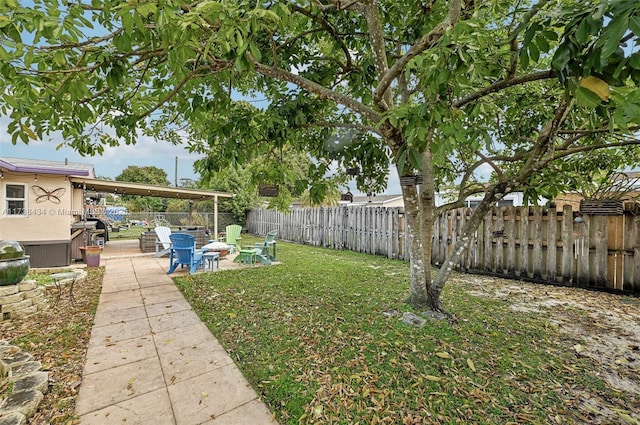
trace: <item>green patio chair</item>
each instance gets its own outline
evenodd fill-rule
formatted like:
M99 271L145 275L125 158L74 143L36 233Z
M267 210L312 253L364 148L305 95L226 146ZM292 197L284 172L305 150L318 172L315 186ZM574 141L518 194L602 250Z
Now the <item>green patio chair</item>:
M262 263L262 264L269 265L273 262L277 262L277 247L275 239L278 233L277 229L272 231L268 232L265 238L264 242L262 242L255 244L256 260ZM270 252L273 246L273 253Z
M230 252L231 253L235 252L236 249L241 249L241 234L242 226L238 225L230 225L226 227L225 234L226 239L225 243L231 247Z

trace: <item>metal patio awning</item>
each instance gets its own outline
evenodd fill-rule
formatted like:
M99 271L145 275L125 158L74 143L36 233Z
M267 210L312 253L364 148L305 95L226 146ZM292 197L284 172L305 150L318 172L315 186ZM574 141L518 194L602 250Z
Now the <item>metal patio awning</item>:
M76 188L84 188L89 191L104 192L122 195L129 195L150 196L166 198L194 200L212 200L216 201L220 198L233 198L233 194L225 192L219 192L197 189L181 188L137 183L114 181L109 180L89 179L78 177L74 177L70 179Z
M218 236L218 202L219 198L234 198L233 194L225 192L218 192L196 189L181 188L137 183L95 179L91 179L80 177L72 177L70 180L75 188L77 188L89 191L102 192L124 195L133 195L192 200L214 200L214 236Z

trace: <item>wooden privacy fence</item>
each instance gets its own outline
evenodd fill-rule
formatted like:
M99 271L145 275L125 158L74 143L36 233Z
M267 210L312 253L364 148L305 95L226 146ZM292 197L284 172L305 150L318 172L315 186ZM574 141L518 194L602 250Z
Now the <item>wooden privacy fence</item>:
M486 217L454 267L468 273L488 273L504 277L584 287L605 288L640 294L640 218L628 213L615 215L591 215L575 212L567 205L561 211L539 207L494 207ZM304 208L294 209L288 214L263 209L250 211L247 220L247 228L250 233L264 234L277 228L281 240L380 255L390 258L408 260L408 249L403 208L364 207ZM461 234L463 226L471 217L471 209L459 209L440 215L434 225L434 233L432 262L442 264Z
M386 256L395 259L409 259L405 255L408 251L403 208L367 207L318 207L293 209L288 213L281 213L274 210L263 209L251 210L247 216L246 225L248 232L263 235L272 230L278 230L278 238L293 242Z

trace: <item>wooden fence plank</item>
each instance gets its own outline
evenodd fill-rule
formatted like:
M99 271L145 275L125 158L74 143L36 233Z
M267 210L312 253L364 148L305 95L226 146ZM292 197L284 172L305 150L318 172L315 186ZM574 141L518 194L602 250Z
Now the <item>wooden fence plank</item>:
M595 250L595 254L593 260L594 270L592 282L597 287L607 287L607 258L608 254L607 247L607 216L591 216L594 231L593 234L593 243Z
M490 212L485 216L484 221L484 255L483 262L484 270L494 272L493 261L492 243L493 221L493 212Z
M532 239L533 243L532 258L532 264L531 271L534 279L541 279L544 273L543 266L542 237L543 233L542 228L542 207L533 207L533 230Z
M577 269L576 274L577 278L577 282L580 286L587 287L590 283L590 217L587 216L582 217L583 222L575 226L578 237L576 239L576 247Z
M507 246L505 256L505 272L507 275L514 276L516 268L516 250L515 227L516 224L515 207L505 207L504 212L507 218L504 222L504 232Z
M574 256L574 222L572 209L571 205L564 205L562 213L561 237L562 245L561 272L561 282L564 284L571 284L574 280L573 268Z
M525 278L529 276L529 231L530 233L529 224L529 207L523 207L520 211L520 272L519 276Z
M497 207L493 209L494 211L494 230L492 234L493 240L495 241L494 250L494 271L497 273L503 274L505 269L504 264L504 214L503 207Z
M555 282L557 274L557 229L558 225L557 218L557 213L555 208L550 208L547 212L547 241L546 280L550 282Z

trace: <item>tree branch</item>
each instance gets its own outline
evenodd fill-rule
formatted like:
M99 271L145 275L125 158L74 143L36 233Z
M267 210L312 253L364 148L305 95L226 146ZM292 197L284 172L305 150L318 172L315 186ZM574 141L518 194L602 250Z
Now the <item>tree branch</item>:
M384 77L388 72L388 61L384 38L382 24L380 19L378 3L377 0L369 0L364 5L364 14L367 22L370 42L372 49L373 55L378 81L382 81ZM380 111L387 111L392 105L392 101L391 92L388 85L378 98L377 94L374 94L374 104Z
M526 83L536 81L554 78L557 76L554 70L546 70L544 71L540 71L524 75L517 77L504 79L496 82L475 93L470 94L454 102L452 106L458 108L487 95L500 91L507 88Z
M375 133L382 136L377 128L374 127L356 123L342 123L338 122L318 121L319 122L309 124L305 124L294 127L297 128L314 128L318 127L329 128L346 128L355 129L362 132L371 133Z
M382 116L374 110L350 97L338 92L329 89L323 86L305 78L280 68L270 67L258 62L253 56L247 54L249 59L255 67L256 71L264 76L291 83L324 99L329 99L354 111L372 122L376 123L380 121Z
M398 60L392 66L379 81L374 93L374 102L376 105L380 104L391 84L404 69L411 59L433 46L439 41L446 31L456 23L460 16L462 8L462 0L451 0L449 3L449 9L445 18L432 30L418 41Z
M341 67L346 72L352 69L353 65L350 53L342 38L338 36L338 35L334 28L325 20L313 14L309 11L298 6L292 5L292 11L300 13L308 17L318 24L330 34L343 51L346 60L346 64L342 64L336 59L335 59ZM301 37L306 33L313 31L311 30L307 31L307 32L300 34L284 43L285 45Z

